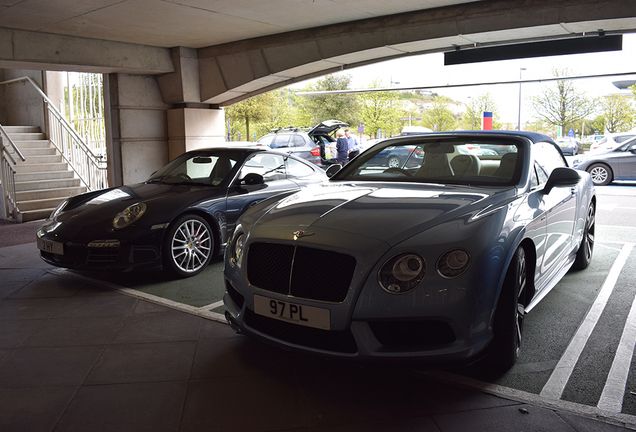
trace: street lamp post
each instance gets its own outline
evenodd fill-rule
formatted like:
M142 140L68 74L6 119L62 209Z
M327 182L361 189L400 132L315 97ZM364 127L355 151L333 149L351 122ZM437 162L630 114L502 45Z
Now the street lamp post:
M517 130L520 131L521 117L521 100L522 102L521 95L521 82L519 82L519 92L518 111L518 126ZM526 68L520 68L520 76L519 80L521 81L522 75L522 71L526 70Z
M471 120L471 130L474 130L474 115L473 100L471 96L468 96L468 99L470 99Z

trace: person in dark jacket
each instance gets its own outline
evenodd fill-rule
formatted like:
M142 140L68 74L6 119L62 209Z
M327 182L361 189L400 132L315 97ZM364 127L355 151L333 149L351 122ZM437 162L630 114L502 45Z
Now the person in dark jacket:
M336 133L337 140L336 144L337 152L337 160L340 165L343 166L347 163L348 159L348 147L349 145L344 132L341 128Z

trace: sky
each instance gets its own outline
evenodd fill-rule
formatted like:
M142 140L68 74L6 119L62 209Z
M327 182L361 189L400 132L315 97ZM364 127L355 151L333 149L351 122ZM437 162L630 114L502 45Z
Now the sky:
M623 49L618 51L546 57L444 66L443 53L429 54L403 58L346 70L339 73L352 75L352 89L368 88L375 79L381 79L385 87L390 87L392 82L394 87L418 87L501 81L527 80L553 78L552 70L567 68L572 71L572 75L592 75L631 72L636 73L636 34L626 34L623 38ZM435 93L449 97L455 101L470 104L470 100L488 92L496 103L500 121L517 124L519 109L519 84L483 85L470 87L433 89ZM621 93L632 94L615 87L611 82L626 79L636 79L636 74L621 76L574 80L575 88L592 97ZM534 120L530 98L540 94L544 86L555 86L550 83L523 83L521 87L521 123ZM298 83L298 87L304 87L308 82Z

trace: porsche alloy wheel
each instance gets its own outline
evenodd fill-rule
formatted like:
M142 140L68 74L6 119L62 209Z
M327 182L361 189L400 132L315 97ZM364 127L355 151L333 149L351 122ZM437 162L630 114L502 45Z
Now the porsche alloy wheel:
M589 167L587 171L589 172L593 183L597 186L602 186L606 185L610 183L612 179L612 174L610 170L607 166L603 164L597 163Z
M523 324L525 316L525 306L524 299L526 294L527 280L526 251L520 246L515 252L507 272L497 306L493 329L494 337L491 354L492 362L496 367L507 370L515 364L520 353L523 331Z
M583 236L581 243L577 252L575 261L573 265L573 268L580 270L587 268L591 262L595 239L595 206L592 201L589 206L584 229Z
M208 223L202 217L195 215L184 215L170 224L166 238L166 243L164 249L164 263L168 269L178 277L188 277L193 276L201 272L207 265L211 259L214 248L214 240L212 232Z

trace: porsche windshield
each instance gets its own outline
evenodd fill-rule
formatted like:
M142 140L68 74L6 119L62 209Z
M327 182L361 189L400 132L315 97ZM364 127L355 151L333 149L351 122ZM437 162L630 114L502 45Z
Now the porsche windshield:
M452 140L440 140L417 143L411 141L367 150L346 166L333 178L339 180L402 181L475 185L512 185L519 181L522 163L521 143L515 141L495 140L485 140L471 141L456 139Z
M147 182L152 183L183 184L192 184L212 186L216 186L222 183L229 175L237 161L235 157L223 154L207 154L198 152L196 153L187 153L180 156L159 170L150 177Z

